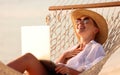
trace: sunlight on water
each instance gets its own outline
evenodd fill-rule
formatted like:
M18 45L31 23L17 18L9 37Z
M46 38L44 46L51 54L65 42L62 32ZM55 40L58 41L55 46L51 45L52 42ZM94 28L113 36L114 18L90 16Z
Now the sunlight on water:
M22 38L21 37L22 45L22 54L26 54L25 53L29 52L33 54L39 59L49 59L50 57L49 58L50 52L50 42L49 37L50 39L49 34L50 36L49 31L49 26L44 26L46 25L42 26L24 26L21 28Z

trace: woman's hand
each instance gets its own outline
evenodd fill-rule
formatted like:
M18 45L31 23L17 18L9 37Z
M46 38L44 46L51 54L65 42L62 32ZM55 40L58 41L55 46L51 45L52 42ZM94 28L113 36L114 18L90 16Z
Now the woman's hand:
M73 49L75 50L65 52L65 54L64 54L66 59L68 59L75 56L76 55L82 50L80 49Z
M71 58L78 54L79 52L83 50L81 47L79 48L69 49L60 56L56 61L56 63L62 63L66 64L67 61Z
M62 63L66 64L67 61L71 58L78 54L81 50L82 49L73 49L75 50L67 51L60 56L56 61L56 63Z
M63 75L77 75L81 73L81 72L78 71L70 68L61 63L57 65L55 69L56 73L59 73Z
M58 64L55 69L56 73L60 73L64 75L65 74L69 74L69 68L67 67L63 64Z

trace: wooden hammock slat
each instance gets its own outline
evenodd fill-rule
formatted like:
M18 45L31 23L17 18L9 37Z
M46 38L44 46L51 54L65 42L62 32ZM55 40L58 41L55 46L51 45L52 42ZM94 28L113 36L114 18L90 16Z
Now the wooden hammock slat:
M58 6L50 6L49 9L50 11L57 10L67 10L72 9L85 8L94 8L107 7L111 7L120 6L120 1L115 1L117 2L109 2L101 3L87 4L74 5L70 5Z
M0 75L24 75L19 72L7 66L0 61Z

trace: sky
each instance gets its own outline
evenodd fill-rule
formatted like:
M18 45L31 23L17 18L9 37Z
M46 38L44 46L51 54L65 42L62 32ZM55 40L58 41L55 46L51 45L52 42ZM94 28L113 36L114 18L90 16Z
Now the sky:
M1 25L6 25L10 24L13 25L17 25L17 24L19 25L24 24L22 25L28 24L30 25L35 24L37 25L42 24L46 24L45 21L46 15L50 12L48 11L49 5L50 7L53 3L54 5L54 0L0 0L0 11L1 9L0 14L0 21Z

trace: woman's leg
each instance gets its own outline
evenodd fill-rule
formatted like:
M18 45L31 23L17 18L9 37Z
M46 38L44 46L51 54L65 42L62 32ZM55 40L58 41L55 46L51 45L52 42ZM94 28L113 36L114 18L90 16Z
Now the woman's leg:
M8 64L7 65L12 68L22 73L24 73L26 71L31 75L46 75L46 73L44 67L43 68L42 64L39 63L38 59L31 54L29 53L28 53L23 56L13 61Z

